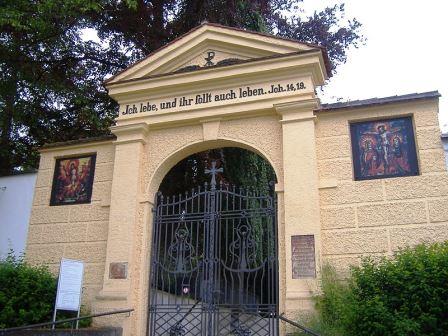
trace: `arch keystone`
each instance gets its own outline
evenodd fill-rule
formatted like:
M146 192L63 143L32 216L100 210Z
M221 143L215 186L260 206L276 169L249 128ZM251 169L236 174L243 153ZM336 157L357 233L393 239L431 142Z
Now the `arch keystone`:
M203 131L203 139L204 141L217 140L218 138L219 131L221 119L219 118L217 119L213 119L201 120Z

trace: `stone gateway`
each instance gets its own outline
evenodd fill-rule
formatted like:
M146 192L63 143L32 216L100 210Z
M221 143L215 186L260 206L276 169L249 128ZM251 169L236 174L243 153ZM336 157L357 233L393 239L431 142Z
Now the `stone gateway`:
M187 308L197 304L226 311L228 323L222 332L249 332L242 315L255 312L269 328L271 334L283 335L285 330L274 321L276 314L284 314L292 319L313 309L312 296L318 291L321 268L324 262L332 263L342 276L364 256L389 255L405 246L448 239L448 180L438 122L438 91L323 105L314 92L328 80L330 66L325 49L306 43L205 23L104 82L110 95L119 105L119 114L109 136L42 146L26 250L27 260L33 263L45 263L57 274L61 258L79 259L85 262L83 304L94 313L133 308L132 315L94 320L96 324L122 327L125 335L179 335L184 331L173 310L167 315L152 306L155 296L176 301L169 292L156 291L150 277L161 272L185 274L204 264L213 272L211 264L220 262L238 274L234 279L248 279L249 272L262 269L275 279L277 286L266 300L267 310L262 314L246 307L263 302L256 292L244 305L246 310L238 311L233 305L238 302L226 296L225 306L215 305L208 288L216 289L217 282L210 273L201 283L188 281L175 283ZM277 177L275 189L276 207L263 207L267 225L275 224L264 233L275 248L262 266L242 257L241 245L251 254L249 215L254 208L244 209L229 224L240 241L227 244L240 261L225 265L225 258L209 247L203 249L204 263L191 259L207 241L203 237L218 237L215 230L225 224L209 216L199 222L179 213L168 232L170 239L158 240L155 229L166 217L154 216L152 211L167 204L154 201L163 178L175 164L194 153L220 147L239 147L259 154L271 164ZM205 315L201 327L184 335L220 335L222 320ZM166 258L173 258L169 266L150 262L161 246L167 250ZM200 230L205 220L204 233L192 244L190 230ZM165 333L155 318L163 315L165 324L175 321ZM217 192L209 189L206 194L196 194L191 197L215 197ZM234 290L250 293L242 284ZM252 330L252 335L266 335Z

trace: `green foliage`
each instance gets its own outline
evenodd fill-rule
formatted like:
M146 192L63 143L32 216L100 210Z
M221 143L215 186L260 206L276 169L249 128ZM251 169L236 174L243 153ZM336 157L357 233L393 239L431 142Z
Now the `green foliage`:
M244 149L233 147L223 149L224 156L223 159L225 173L230 184L247 187L261 192L267 194L272 187L271 183L276 182L275 172L269 162L261 156L253 152Z
M186 191L210 181L210 177L204 173L206 168L209 168L211 160L216 160L220 166L224 169L223 173L218 175L218 183L222 182L224 185L242 187L260 192L267 195L272 189L272 183L276 181L276 176L272 167L269 162L259 155L250 151L241 148L231 147L219 148L193 154L181 161L172 168L164 178L159 189L165 196L169 196L178 194L182 194Z
M315 305L317 314L309 317L300 322L309 328L322 336L347 336L347 331L346 326L349 325L354 305L353 306L354 299L352 289L348 282L342 281L333 267L326 263L322 268L321 277L321 295L315 296ZM300 332L295 335L309 335L303 332Z
M104 134L108 129L115 115L116 105L108 97L105 89L101 86L103 79L111 70L112 65L123 65L124 58L117 59L112 55L106 55L107 50L99 44L89 41L83 41L81 37L83 29L89 27L87 17L91 13L100 9L100 4L95 0L43 0L39 1L25 0L1 1L0 9L0 175L8 174L15 168L25 169L37 166L38 153L35 148L47 142L54 142L95 135Z
M399 336L410 335L447 335L448 328L448 242L428 246L420 245L412 249L405 249L396 254L395 259L364 260L361 267L353 269L353 292L355 299L356 312L353 316L352 323L352 335L395 335Z
M29 265L24 262L22 257L15 257L11 252L4 260L0 261L0 328L5 328L37 323L51 321L55 298L57 282L54 276L44 267L34 267Z
M321 320L321 324L319 328L323 335L340 336L345 335L343 326L348 324L348 320L350 320L353 297L350 287L347 283L338 278L336 271L330 265L324 265L322 272L322 283L321 283L323 295L316 298L316 309L320 312Z
M52 321L53 310L56 296L57 282L57 278L44 266L31 266L25 262L23 256L16 257L11 250L7 257L0 261L0 329ZM57 320L76 317L76 313L63 311L58 311ZM88 327L92 323L91 319L84 319L79 322L79 327ZM56 328L72 328L71 323L58 324ZM88 314L81 309L81 316Z
M324 336L337 336L341 335L372 336L388 335L395 336L448 335L448 242L428 245L419 245L414 248L407 248L399 252L392 258L383 258L379 260L369 259L364 259L361 266L353 268L351 278L346 282L339 282L332 267L326 266L323 271L322 290L323 294L316 298L318 317L310 325Z

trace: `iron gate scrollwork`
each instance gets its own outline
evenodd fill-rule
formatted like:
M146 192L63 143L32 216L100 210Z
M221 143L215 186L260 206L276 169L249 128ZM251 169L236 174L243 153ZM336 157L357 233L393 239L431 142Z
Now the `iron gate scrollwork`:
M151 277L148 334L153 335L186 336L200 335L207 336L215 335L262 336L278 335L278 271L277 248L276 207L275 197L273 193L264 194L233 187L217 186L216 175L220 170L213 161L212 168L205 171L211 175L211 183L191 190L183 195L167 197L159 194L154 209L154 221L151 263Z

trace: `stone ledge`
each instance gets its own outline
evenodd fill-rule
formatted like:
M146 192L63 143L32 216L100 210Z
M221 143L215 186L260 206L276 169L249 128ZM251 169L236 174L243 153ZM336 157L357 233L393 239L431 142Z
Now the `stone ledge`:
M109 134L101 136L93 137L70 140L62 142L48 143L43 145L40 149L42 150L51 149L59 147L64 147L78 145L85 144L89 144L95 142L107 142L107 141L111 142L115 140L116 140L116 136L112 134Z

